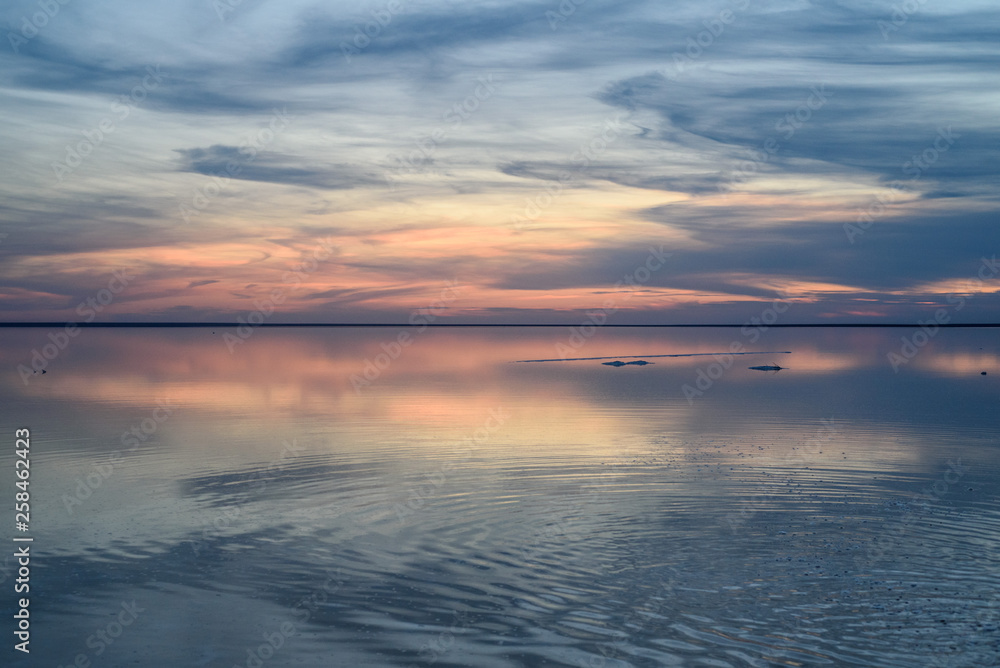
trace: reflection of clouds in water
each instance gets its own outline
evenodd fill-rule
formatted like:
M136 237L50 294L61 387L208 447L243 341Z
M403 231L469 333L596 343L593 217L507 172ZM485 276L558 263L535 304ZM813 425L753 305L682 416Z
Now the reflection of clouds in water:
M1 398L41 417L53 437L44 467L53 500L119 442L119 436L165 394L183 407L122 465L109 485L71 517L52 512L45 539L53 548L53 607L69 632L92 632L101 609L85 602L99 591L153 601L147 629L120 647L143 657L161 649L182 665L214 656L237 662L283 619L302 619L295 606L335 574L329 601L312 607L301 637L288 640L281 653L316 665L335 645L363 663L388 650L418 660L420 646L453 627L442 616L458 611L453 648L438 659L480 663L500 651L523 664L567 659L623 661L640 653L664 664L727 659L735 649L752 658L846 665L916 665L930 655L952 659L950 644L975 657L994 643L1000 520L987 504L995 479L996 396L982 391L992 378L948 376L911 369L901 383L880 354L898 341L899 332L768 331L768 348L792 350L794 372L767 378L734 368L697 407L688 407L677 390L703 362L679 357L625 374L596 364L514 365L508 360L542 358L566 333L556 330L480 331L429 330L363 398L353 394L347 377L382 339L381 330L262 330L235 356L206 331L87 331L46 386L0 385ZM596 356L630 350L711 351L732 338L732 330L605 330L587 343ZM992 334L943 332L935 341L949 355L979 354ZM461 444L497 405L510 417L471 452ZM417 485L424 485L423 504L401 522L394 505ZM231 621L232 627L202 650L184 642ZM208 617L220 598L250 622ZM844 369L808 373L827 356L851 361ZM947 461L960 459L972 473L948 475ZM32 339L22 333L4 333L15 350ZM185 619L196 619L206 628L186 629Z

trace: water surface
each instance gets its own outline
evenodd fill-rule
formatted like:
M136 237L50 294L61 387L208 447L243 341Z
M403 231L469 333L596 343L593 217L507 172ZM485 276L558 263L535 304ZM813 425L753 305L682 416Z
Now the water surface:
M40 373L23 382L16 369L47 341L47 329L0 330L4 365L2 434L27 426L32 432L32 652L30 660L4 647L10 665L69 665L81 654L96 665L233 666L987 666L1000 664L1000 509L1000 410L1000 350L997 330L941 330L895 370L888 359L914 331L893 329L771 329L755 340L738 329L604 329L585 337L564 329L261 329L229 351L220 329L85 330ZM514 360L714 352L743 349L792 352L779 356L649 358L650 365L611 367L595 361L518 364ZM3 562L3 616L13 611L13 559ZM13 495L13 456L3 448L1 494ZM788 368L776 373L747 369L768 363ZM136 613L118 626L123 604Z

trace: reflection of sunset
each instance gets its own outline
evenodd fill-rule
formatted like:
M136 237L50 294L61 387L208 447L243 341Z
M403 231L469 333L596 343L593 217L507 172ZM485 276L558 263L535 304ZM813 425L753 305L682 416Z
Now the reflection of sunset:
M726 343L677 340L669 334L644 343L640 336L624 348L621 340L608 340L609 330L593 329L597 335L574 348L570 327L520 331L517 337L457 330L384 327L361 330L320 329L294 330L259 329L230 353L222 336L231 330L186 330L176 339L160 330L154 330L156 355L149 355L151 340L105 330L85 330L72 347L90 347L104 341L115 359L128 362L113 376L100 360L111 354L104 351L96 361L83 361L49 378L45 384L32 384L27 391L57 397L149 405L165 393L196 408L258 406L262 411L289 412L314 410L331 402L336 406L357 406L380 394L377 387L391 386L394 392L424 393L429 380L470 389L469 402L481 395L483 407L505 400L495 393L514 367L511 363L520 359L651 354L725 353L733 343L743 344L743 350L768 349L763 342L753 345L739 329L726 330ZM831 352L805 342L780 360L800 373L832 372L867 366L874 359L861 353ZM708 365L718 360L713 355L700 358L657 359L659 365ZM561 372L585 367L572 363L533 367L560 373L545 382L569 383ZM364 378L366 370L377 375L373 390L354 393L351 377ZM427 415L451 415L452 409L427 405ZM524 386L517 396L544 391L543 383ZM756 358L739 355L733 365L738 367ZM57 367L67 362L58 359L52 364ZM399 346L400 337L410 345ZM296 336L305 330L310 336Z
M832 353L814 350L797 349L793 355L787 356L790 368L796 372L809 373L830 373L863 368L871 362L871 356L867 356L860 353Z
M368 446L367 423L392 425L384 447L405 447L408 456L437 457L481 429L493 410L510 416L503 429L476 446L483 467L503 467L508 458L597 458L614 462L656 451L667 457L695 458L707 465L746 464L781 467L824 466L844 470L919 460L918 438L884 441L878 422L843 421L844 407L818 411L801 397L829 397L831 404L852 399L860 375L881 374L891 383L901 380L886 363L885 352L899 347L900 330L769 330L755 341L739 328L701 329L652 329L594 328L585 337L567 327L530 329L382 327L351 328L258 329L230 353L222 337L233 330L188 329L172 330L84 330L50 366L48 373L21 386L18 376L8 377L18 392L39 403L121 413L108 430L117 445L121 431L145 418L163 399L177 406L177 416L156 433L156 439L194 458L207 438L232 444L217 454L242 460L268 459L289 433L297 433L314 448L360 453ZM904 372L968 377L997 368L1000 357L961 344L963 333L947 332L913 359ZM650 358L651 365L614 368L597 361L516 363L520 359L710 353L703 357ZM43 329L15 332L0 357L12 369L46 338ZM198 433L183 426L189 420L215 420L228 415L228 427ZM719 356L736 343L748 351L791 350L791 354ZM313 440L300 425L324 424L337 436ZM838 433L810 446L824 420L833 420ZM682 388L700 382L705 394L688 403ZM787 368L776 373L755 372L746 367L775 363ZM724 437L725 446L703 441L706 430ZM856 442L867 443L871 452L852 451ZM400 335L408 334L410 345L397 347ZM699 377L707 373L714 379L709 387ZM780 427L768 424L779 411Z
M593 338L572 340L570 328L519 330L517 336L479 330L444 330L388 327L365 329L258 330L230 353L222 337L228 330L150 330L143 338L107 330L84 330L65 359L57 358L44 382L33 381L25 391L38 398L131 405L138 413L165 397L193 411L241 412L293 421L299 416L365 414L406 425L465 424L472 427L491 407L516 406L529 413L553 394L568 395L560 405L561 415L537 416L540 424L560 424L571 441L577 432L614 432L617 417L607 422L574 415L574 405L585 406L596 400L576 386L580 374L604 374L603 378L659 378L676 374L675 387L662 399L678 419L689 411L677 389L696 373L725 357L661 358L645 370L613 370L593 362L512 364L520 359L656 354L716 353L727 351L732 343L742 343L746 351L775 349L762 341L754 345L737 329L720 331L714 341L689 338L685 332L613 332L596 328ZM790 377L838 373L883 362L871 353L832 351L807 341L799 341L792 355L781 355L778 363L791 368ZM744 369L755 363L772 363L772 359L738 355L730 362L726 383L733 386L759 382L761 377ZM979 365L983 360L972 356L964 365ZM8 363L21 363L10 357L17 348L7 348ZM863 340L864 332L856 332L854 340ZM401 334L410 345L397 344ZM514 390L511 378L522 378Z
M934 351L928 354L918 354L913 361L913 363L946 375L967 376L978 374L984 371L995 373L1000 371L1000 356L994 353L954 353Z

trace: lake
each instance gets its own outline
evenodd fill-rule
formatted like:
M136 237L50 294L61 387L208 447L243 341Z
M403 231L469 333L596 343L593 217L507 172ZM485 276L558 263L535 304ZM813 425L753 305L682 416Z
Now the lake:
M45 374L18 373L59 329L0 329L5 363L1 494L15 495L15 429L30 428L30 530L19 535L8 505L9 536L30 536L30 656L5 646L3 665L22 666L594 666L1000 666L1000 329L831 328L607 328L260 328L244 339L222 329L84 329L46 363ZM14 542L2 562L0 610L9 623L16 608ZM766 350L762 355L652 356ZM548 362L517 361L567 357L610 359ZM605 365L617 359L651 364Z

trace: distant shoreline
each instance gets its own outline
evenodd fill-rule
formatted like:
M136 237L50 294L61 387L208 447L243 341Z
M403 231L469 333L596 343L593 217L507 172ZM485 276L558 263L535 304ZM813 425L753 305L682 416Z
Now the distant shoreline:
M238 321L197 323L185 322L113 322L71 323L81 328L223 328L240 326ZM920 328L921 323L831 323L805 324L770 324L767 328ZM410 323L261 323L253 328L268 328L311 327L315 328L378 327L406 328L416 326ZM421 323L421 327L438 328L479 327L502 328L547 328L579 326L579 323L517 323L513 324L469 323ZM601 329L612 328L742 328L745 324L613 324L603 325ZM0 328L42 328L63 327L67 325L66 321L48 322L0 322ZM950 323L936 325L941 328L999 328L1000 323L979 323L963 324Z

